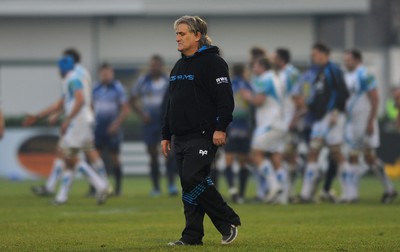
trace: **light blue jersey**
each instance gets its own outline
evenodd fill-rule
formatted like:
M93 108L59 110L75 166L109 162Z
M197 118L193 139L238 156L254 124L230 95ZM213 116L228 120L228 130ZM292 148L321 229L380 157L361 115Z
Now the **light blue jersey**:
M370 74L364 66L358 66L354 71L345 73L345 78L346 84L350 94L349 98L346 105L346 111L349 117L356 116L362 114L368 116L371 110L371 106L368 95L369 92L376 89L377 85L376 80L372 74Z
M289 125L294 115L295 107L292 98L291 94L293 89L295 85L298 81L300 74L299 70L291 64L287 64L279 73L279 77L281 82L285 87L286 92L285 94L284 103L285 123L288 130L289 126Z
M72 71L66 75L63 81L63 90L64 110L67 116L71 114L73 107L75 103L75 92L79 90L83 92L84 99L84 103L78 114L72 120L71 124L80 123L92 123L94 120L93 113L91 107L90 93L90 89L87 82L84 82L80 75L76 71Z
M263 105L256 108L256 125L257 131L260 131L272 129L272 128L282 130L285 126L284 107L284 103L286 92L286 87L282 85L277 75L272 71L266 71L266 72L254 79L253 88L254 92L257 94L265 95L266 99Z
M295 85L298 81L299 80L300 74L299 70L291 64L288 64L279 72L279 76L282 83L286 86L287 96L290 96Z
M346 142L351 149L361 151L365 149L365 148L372 149L378 148L380 143L378 122L376 117L373 123L374 130L371 135L367 134L367 127L371 110L371 103L367 93L377 89L377 84L373 75L368 72L366 68L362 66L359 66L353 71L345 73L345 81L350 94L350 96L346 104L347 120L345 135Z

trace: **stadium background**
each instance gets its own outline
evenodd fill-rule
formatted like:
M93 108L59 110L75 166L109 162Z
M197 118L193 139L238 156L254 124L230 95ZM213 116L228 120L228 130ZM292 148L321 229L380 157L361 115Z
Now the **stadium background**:
M55 63L62 50L67 47L75 47L82 53L83 63L96 79L96 67L103 62L108 62L115 67L117 78L121 80L128 93L139 74L146 70L147 62L150 56L156 53L162 55L166 59L166 73L179 56L176 50L174 33L171 25L177 17L184 14L195 14L204 17L209 24L209 32L214 44L220 47L228 63L247 62L249 48L255 45L264 47L271 51L278 47L288 47L292 52L294 63L300 67L305 67L309 61L310 46L316 41L325 42L333 48L333 61L342 62L341 56L344 49L354 47L361 49L365 55L365 63L378 79L381 99L380 116L384 115L384 103L390 96L390 88L400 84L400 31L400 2L395 0L338 0L334 1L324 0L251 0L247 1L237 0L228 1L218 0L187 1L179 0L116 0L112 1L98 0L81 0L77 1L59 0L0 0L0 92L2 100L2 108L7 120L7 133L5 138L0 144L0 175L17 179L40 173L36 170L32 172L9 172L14 169L8 160L13 159L16 165L24 166L27 162L18 152L29 147L29 143L23 142L42 131L48 133L48 128L20 129L20 119L24 114L35 112L47 105L60 95L60 82ZM128 143L123 146L123 159L127 173L138 174L145 174L147 160L144 151L144 146L137 142L140 138L140 128L137 117L132 114L125 124L125 136ZM38 167L44 159L40 155ZM394 135L389 133L388 139L393 139ZM48 145L41 150L51 149ZM49 129L56 135L56 129Z
M63 49L73 46L81 51L84 63L95 77L98 63L108 61L115 67L128 92L140 73L146 71L148 58L156 52L166 58L166 72L178 57L172 23L178 17L185 14L201 15L207 20L214 43L222 48L225 57L229 63L248 62L249 47L260 46L272 51L280 45L292 50L294 63L303 69L308 63L310 48L315 41L325 42L333 48L333 60L340 63L343 49L356 46L364 52L366 65L378 78L381 98L380 117L385 115L384 102L390 98L391 87L400 85L400 0L166 0L0 0L0 95L7 122L6 135L0 142L0 251L219 251L398 251L400 247L400 229L399 200L385 206L379 202L382 190L378 180L371 176L364 176L360 183L361 198L358 204L339 204L325 203L311 204L267 205L254 202L255 183L249 183L246 204L231 204L243 219L238 238L232 246L224 247L220 245L220 235L206 217L204 247L169 248L165 244L178 238L183 224L181 198L163 194L157 198L149 197L151 182L143 176L125 177L122 197L113 197L100 207L91 199L84 196L87 189L87 181L75 180L68 205L50 206L48 197L35 197L30 190L31 186L42 182L43 178L35 176L47 172L39 169L29 170L29 165L36 162L39 168L51 158L51 152L57 140L58 127L45 127L45 122L31 129L21 128L21 119L25 113L37 111L60 95L60 81L55 64ZM131 114L125 125L127 141L123 145L123 158L126 174L147 174L147 161L143 145L138 141L140 130L138 117ZM384 153L398 153L399 133L391 131L390 124L383 123ZM225 198L229 199L228 188L222 179L219 188ZM18 181L24 178L38 178L38 181ZM394 180L396 188L400 188L400 180ZM339 192L339 183L335 182L334 189Z

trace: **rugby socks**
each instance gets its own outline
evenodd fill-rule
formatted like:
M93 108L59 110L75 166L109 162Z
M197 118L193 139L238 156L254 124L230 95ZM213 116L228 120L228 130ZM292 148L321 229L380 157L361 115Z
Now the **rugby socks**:
M268 187L266 179L263 175L261 169L257 169L255 173L254 173L256 181L257 181L256 190L256 196L258 200L262 200L265 198Z
M351 194L351 188L350 190L351 184L351 175L352 177L350 165L346 162L345 162L339 166L339 180L341 187L341 195L340 200L342 201L346 201L350 200Z
M359 197L359 184L360 170L360 166L357 164L347 164L348 166L348 200L353 201L357 201Z
M326 175L324 184L323 189L325 192L329 193L334 179L336 177L337 171L337 162L330 156L329 155L328 161L329 161L328 165L328 169Z
M279 194L278 202L282 204L288 204L290 186L288 173L287 169L283 168L279 168L276 172L277 179L281 186L282 190L282 192L280 196Z
M68 196L72 182L73 182L74 175L74 171L69 169L64 169L61 176L61 181L60 188L56 196L55 200L59 203L64 203L68 200Z
M277 191L281 190L282 188L279 182L272 164L268 159L265 159L263 163L260 165L259 169L261 172L261 176L265 178L268 190L268 195L275 195Z
M93 162L92 165L93 168L102 178L107 179L107 174L105 166L103 160L100 158L99 158Z
M55 191L57 182L64 168L64 162L62 159L58 158L56 158L53 164L52 170L50 175L47 180L45 186L47 191L51 193L54 193Z
M231 194L232 194L231 191L232 189L232 193L234 188L235 188L234 183L234 175L235 177L233 170L231 166L227 166L224 171L227 182L227 184Z
M120 165L114 167L115 184L115 193L116 195L120 195L121 194L122 180L122 170Z
M285 162L284 165L286 166L287 174L287 183L288 197L294 197L295 193L295 188L296 180L298 176L298 170L296 166L292 164L288 163Z
M100 192L106 190L107 190L108 185L108 181L100 176L99 174L95 172L93 168L88 165L88 163L82 160L80 161L79 161L75 168L76 168L86 176L90 184L94 186L96 190L96 192Z
M246 188L249 174L250 173L248 169L245 167L241 167L239 171L239 197L244 198Z
M391 193L395 191L393 184L387 175L384 169L384 164L381 160L377 159L373 165L371 166L371 170L373 171L375 175L381 182L383 186L386 193Z
M150 169L151 167L150 174L153 185L153 190L157 192L160 192L160 175L159 166L158 162L151 162Z
M302 189L300 195L303 200L308 200L306 201L312 200L314 192L315 192L319 178L319 173L318 164L315 162L311 162L307 164L304 175Z

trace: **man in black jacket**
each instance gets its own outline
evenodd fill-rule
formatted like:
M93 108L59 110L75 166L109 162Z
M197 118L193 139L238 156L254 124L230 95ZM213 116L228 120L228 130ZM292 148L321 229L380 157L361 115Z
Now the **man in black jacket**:
M197 16L184 16L175 21L174 25L178 50L182 55L172 70L170 76L169 99L162 132L162 153L167 157L171 148L171 138L173 138L173 147L175 152L182 189L182 197L186 222L181 238L177 241L169 243L169 245L201 245L204 234L203 224L204 214L208 215L215 226L222 235L222 244L229 244L237 237L237 226L241 225L239 216L229 207L215 187L209 175L211 163L213 162L218 146L224 145L226 141L226 128L232 120L232 114L234 107L234 102L227 64L219 55L219 49L211 45L211 41L207 34L207 23Z

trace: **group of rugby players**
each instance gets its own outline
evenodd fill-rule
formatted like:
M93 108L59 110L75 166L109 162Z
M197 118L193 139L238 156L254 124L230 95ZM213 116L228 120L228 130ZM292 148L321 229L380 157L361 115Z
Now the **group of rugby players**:
M343 58L344 70L330 60L330 50L325 44L317 43L311 49L312 65L302 74L291 62L290 50L281 47L268 56L263 48L255 47L250 50L250 74L246 74L245 64L237 64L233 66L232 84L235 98L234 119L228 130L228 141L225 147L225 167L224 172L232 199L239 203L244 202L246 183L251 170L255 175L257 185L256 200L263 202L286 204L290 202L310 203L320 199L343 203L353 203L359 201L359 180L362 172L361 163L369 168L382 183L384 190L381 203L390 203L396 198L397 193L392 183L385 172L383 163L376 155L376 150L379 146L379 129L377 120L378 100L378 92L376 80L363 64L362 54L358 49L345 50ZM319 162L320 151L325 147L330 151L327 157L329 165L325 173ZM341 195L337 198L330 186L337 174L341 188ZM234 180L235 174L232 167L235 158L239 165L239 185L237 190ZM316 196L318 185L325 176L325 184L318 199ZM302 185L298 194L295 187L297 178L302 178ZM214 169L214 181L218 171ZM302 148L302 156L298 153Z

